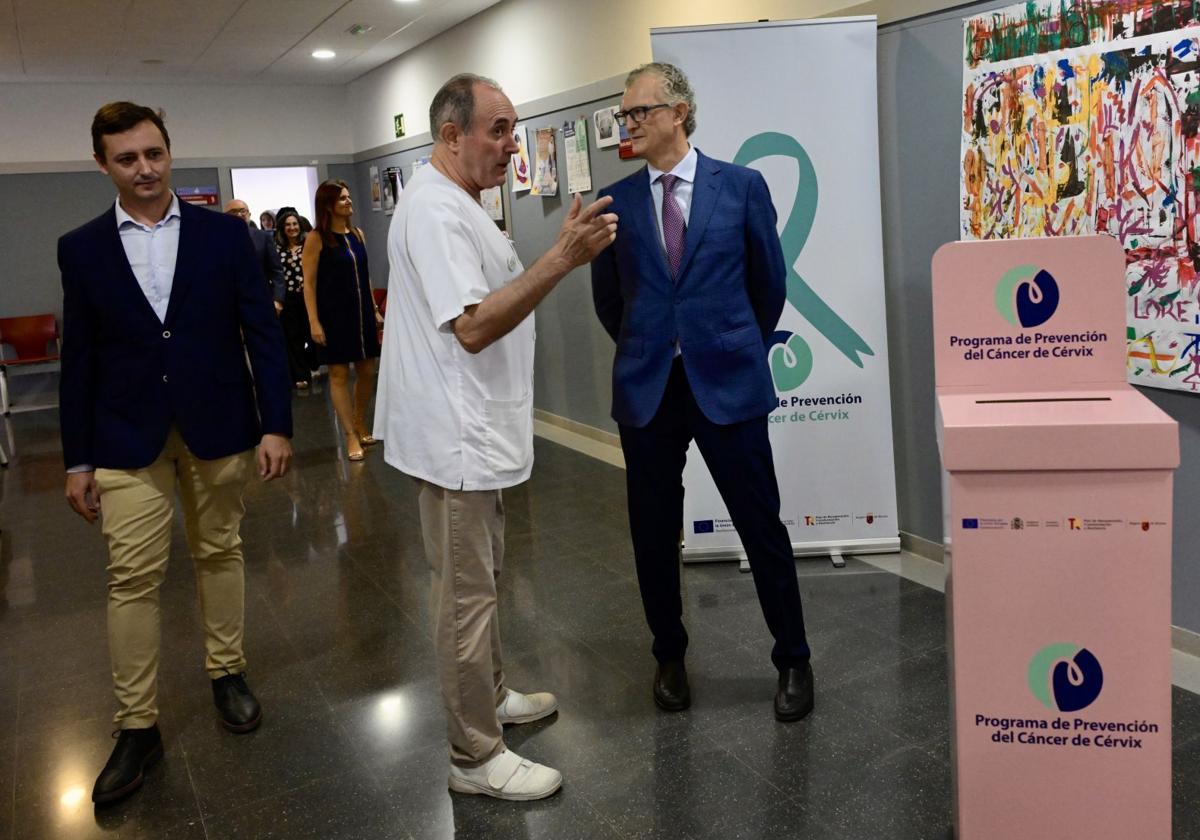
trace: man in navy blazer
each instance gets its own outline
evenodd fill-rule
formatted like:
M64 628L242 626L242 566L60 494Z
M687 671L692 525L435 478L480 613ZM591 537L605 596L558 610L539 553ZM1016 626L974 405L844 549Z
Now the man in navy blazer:
M291 457L290 389L283 338L244 222L181 202L171 190L170 141L160 113L132 103L116 101L99 109L91 127L95 159L117 188L118 200L104 214L59 239L58 258L64 291L60 413L68 504L90 524L100 517L109 549L107 622L120 736L92 792L96 804L114 802L140 787L145 769L164 753L157 722L158 590L166 571L176 488L181 502L206 634L206 666L220 720L232 732L248 732L260 725L261 708L245 682L243 560L239 530L244 508L242 492L255 467L264 481L284 475Z
M617 119L628 129L635 153L649 165L600 192L613 198L612 210L623 219L614 244L592 262L593 299L600 322L617 343L613 371L613 418L617 421L627 467L628 509L640 589L657 663L653 694L658 707L675 712L691 705L684 659L688 638L681 616L679 541L683 517L682 473L690 440L695 440L723 499L749 559L761 607L775 642L771 657L780 674L773 711L780 721L799 720L813 708L813 676L789 534L779 518L780 499L768 434L768 415L778 404L765 348L784 307L786 269L776 229L776 216L765 181L757 171L706 157L687 142L695 126L695 97L685 75L671 64L651 63L630 73Z

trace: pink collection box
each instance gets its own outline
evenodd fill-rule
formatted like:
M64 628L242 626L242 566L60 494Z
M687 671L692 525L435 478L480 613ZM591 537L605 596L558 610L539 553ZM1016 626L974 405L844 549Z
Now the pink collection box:
M954 819L959 840L1055 838L1167 840L1171 837L1171 657L1170 616L1172 475L1179 462L1177 424L1125 382L1124 254L1115 239L1091 236L949 244L933 260L934 333L939 445L946 474L948 653L950 658Z

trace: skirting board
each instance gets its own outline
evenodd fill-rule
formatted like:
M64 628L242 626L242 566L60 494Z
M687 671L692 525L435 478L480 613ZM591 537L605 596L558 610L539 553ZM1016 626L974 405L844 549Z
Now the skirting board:
M852 555L895 553L901 551L901 541L899 537L895 538L815 541L792 544L793 555L797 557L827 556L833 553ZM684 563L706 562L717 562L746 559L745 552L740 548L725 548L689 549L685 546L681 553L681 558Z

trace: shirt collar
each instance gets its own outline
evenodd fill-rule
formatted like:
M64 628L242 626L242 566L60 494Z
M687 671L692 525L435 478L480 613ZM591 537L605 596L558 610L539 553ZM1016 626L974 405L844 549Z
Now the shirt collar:
M124 227L127 223L136 225L145 228L146 226L136 220L125 211L121 205L118 197L115 202L115 211L118 230ZM180 210L178 196L172 192L172 199L166 213L157 226L163 225L172 218L180 219Z
M689 145L689 150L670 172L666 173L647 163L647 167L651 185L663 174L671 174L688 183L694 183L698 157L697 150Z

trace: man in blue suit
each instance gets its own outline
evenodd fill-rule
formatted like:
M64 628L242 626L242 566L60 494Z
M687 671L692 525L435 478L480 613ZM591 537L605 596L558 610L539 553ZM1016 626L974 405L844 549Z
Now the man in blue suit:
M695 440L723 499L749 559L761 607L775 642L771 657L780 674L773 708L779 721L799 720L813 708L813 677L789 535L779 516L780 500L768 433L768 414L778 405L764 344L775 328L785 302L786 270L776 230L776 216L765 181L757 171L708 158L687 142L695 126L695 97L684 74L671 64L651 63L629 74L617 120L627 128L635 152L648 166L601 191L613 197L612 211L623 219L614 244L592 262L593 299L600 322L617 343L613 372L613 418L617 421L627 467L628 508L640 590L658 664L652 693L659 708L675 712L691 705L684 659L688 638L681 616L679 541L683 517L683 471L689 442Z
M180 202L171 189L170 141L160 113L132 103L116 101L99 109L91 126L95 159L117 188L117 201L104 214L59 239L58 258L64 291L60 413L68 504L90 524L100 517L109 550L107 624L120 735L93 790L95 803L114 802L140 787L144 771L164 753L157 722L158 592L167 564L176 487L181 502L206 634L206 666L221 723L232 732L248 732L260 725L261 708L245 682L243 560L239 530L244 510L242 492L255 467L264 481L284 475L291 457L290 389L283 338L244 222Z

